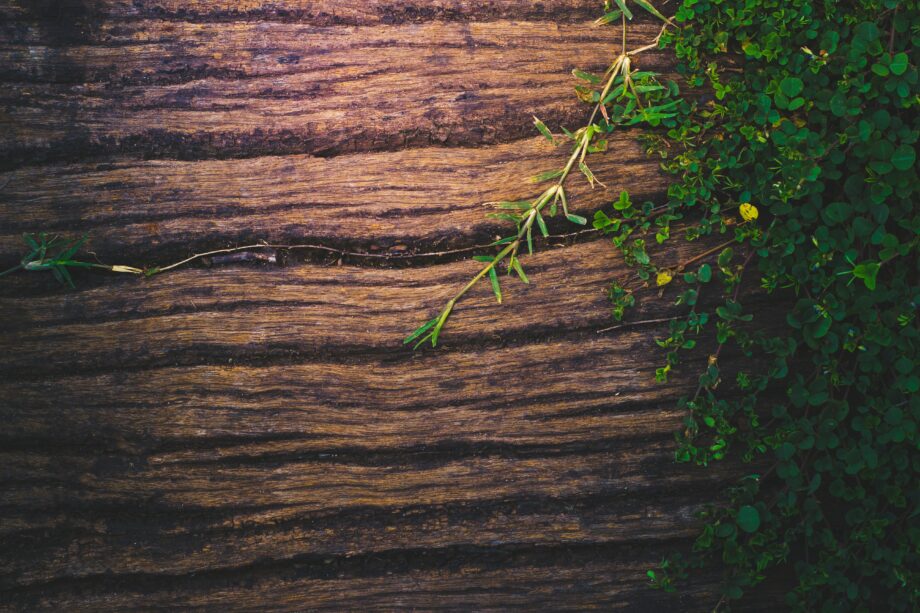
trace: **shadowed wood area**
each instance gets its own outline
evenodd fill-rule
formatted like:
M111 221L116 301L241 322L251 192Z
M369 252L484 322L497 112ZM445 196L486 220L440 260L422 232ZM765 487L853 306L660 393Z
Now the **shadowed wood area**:
M154 265L203 251L260 241L314 248L279 251L276 264L202 262L145 280L81 272L75 290L62 289L46 275L20 274L0 281L0 609L68 611L180 609L281 610L704 610L716 604L718 577L705 577L677 597L648 589L645 571L670 552L688 547L698 528L696 514L742 471L728 464L703 470L673 464L673 433L682 422L675 400L693 389L700 364L688 363L666 388L653 382L662 358L652 341L665 333L677 290L643 290L630 327L598 335L611 322L606 288L630 271L607 240L557 220L524 263L533 283L506 282L504 306L482 285L456 308L438 351L411 351L400 342L478 269L469 256L486 253L503 226L485 216L490 201L529 199L541 190L527 178L562 166L568 151L533 136L532 115L574 129L587 115L572 93L571 68L604 69L617 43L612 31L590 25L600 7L592 0L496 1L0 0L0 259L4 268L17 262L23 232L88 233L87 250L111 264ZM622 133L591 164L603 185L592 190L578 177L569 189L572 210L587 216L628 189L635 200L661 201L668 184L633 133ZM717 237L699 243L675 242L654 256L675 266L721 242ZM630 30L631 44L647 43L659 30L655 22L639 18ZM649 53L642 65L669 72L666 55Z

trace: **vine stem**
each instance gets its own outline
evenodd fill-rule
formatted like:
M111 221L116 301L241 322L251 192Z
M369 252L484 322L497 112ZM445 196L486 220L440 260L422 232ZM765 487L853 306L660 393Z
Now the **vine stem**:
M599 334L623 328L633 327L643 325L647 325L661 323L665 323L681 319L681 317L672 317L668 318L663 318L644 320L629 322L613 326L598 330L597 333Z

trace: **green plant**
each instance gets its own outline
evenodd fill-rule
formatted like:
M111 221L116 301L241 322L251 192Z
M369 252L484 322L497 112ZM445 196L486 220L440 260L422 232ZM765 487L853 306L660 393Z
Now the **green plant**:
M684 99L673 82L663 86L655 75L632 70L625 52L612 65L606 80L576 71L579 98L596 106L588 125L572 136L581 162L590 142L603 142L610 131L640 124L653 128L645 136L649 151L674 178L665 205L635 204L624 192L611 209L596 213L593 226L608 235L636 271L635 283L613 282L610 292L615 320L624 320L642 288L677 289L676 302L689 308L684 316L667 319L670 334L657 342L667 354L655 377L664 383L685 352L714 345L694 394L680 402L687 416L677 440L676 460L704 465L733 456L751 464L754 470L704 513L706 523L689 556L673 555L648 573L654 587L672 590L697 569L718 564L726 573L719 609L740 597L778 566L791 566L797 579L786 596L792 610L916 610L920 603L920 500L917 426L920 415L917 324L920 217L914 204L917 197L918 77L915 47L920 40L917 1L862 0L852 3L763 0L684 0L656 43L674 50L685 85L702 90ZM405 340L435 342L456 301L488 273L499 297L495 268L506 256L512 258L544 206L556 197L568 172L545 176L562 180L531 203L505 203L523 212L506 217L518 225L518 234L502 241L507 246L435 317ZM678 233L688 240L722 233L728 240L672 270L657 267L647 252L650 239L662 244ZM758 272L762 290L791 306L783 328L758 329L759 317L745 309L743 284ZM629 8L618 2L599 22L625 21ZM728 368L720 361L728 351L740 357ZM704 291L717 305L702 309Z
M572 143L572 151L567 162L561 169L543 173L531 179L537 183L553 181L553 185L532 200L493 203L498 210L491 217L515 224L515 233L490 245L501 248L495 256L478 256L473 259L484 264L477 274L450 299L438 314L423 324L403 340L404 344L415 343L415 348L427 342L436 347L441 332L458 301L481 280L488 276L497 301L502 303L502 294L497 267L506 260L506 270L510 274L513 270L524 283L530 283L520 261L520 250L526 246L528 255L533 253L533 232L535 224L544 237L549 236L544 214L554 217L560 207L568 221L581 225L587 224L587 219L569 212L565 183L576 166L592 186L598 181L586 163L587 154L607 150L607 141L603 136L620 126L630 126L642 123L657 125L664 119L674 116L673 108L677 101L658 104L667 91L677 92L675 83L659 84L655 73L633 69L633 57L655 48L665 27L652 43L632 50L626 48L626 20L634 18L625 0L615 0L616 8L607 3L605 15L597 21L599 25L620 21L622 28L621 50L603 76L599 76L578 70L572 74L583 83L575 88L580 98L595 105L587 125L572 133L564 129L564 138ZM631 0L637 5L662 20L666 26L671 22L646 0ZM542 121L535 117L534 123L538 131L554 145L558 140Z
M637 267L637 278L648 281L655 269L638 243L653 231L660 241L670 240L672 220L694 221L683 233L689 239L716 233L732 236L712 261L681 275L676 302L690 307L686 316L670 322L669 335L658 342L668 353L656 376L663 381L680 363L680 353L711 343L715 345L694 395L681 401L688 415L678 439L677 460L705 465L732 455L752 464L753 471L729 492L725 503L706 510L706 525L689 556L673 556L648 573L655 587L671 590L701 566L721 565L727 577L720 606L740 597L777 566L790 565L797 578L786 599L793 610L916 610L920 603L920 500L917 426L920 419L917 312L920 217L917 210L918 71L915 47L920 40L919 3L872 0L851 3L759 0L684 0L660 43L675 51L686 84L706 89L674 106L676 115L662 121L663 130L647 135L648 148L674 177L666 205L638 212L615 204L612 218L601 212L594 220ZM762 289L790 308L783 327L758 331L759 315L744 309L742 283L758 272ZM615 316L625 317L624 294L618 288L613 295ZM703 291L720 300L714 308L700 309ZM726 367L720 359L729 351L743 358Z
M86 241L86 236L76 240L69 241L58 236L49 237L45 232L35 235L25 233L23 239L29 249L18 265L0 273L1 277L19 270L32 271L50 271L58 282L74 287L69 268L94 268L107 270L112 272L139 275L145 274L143 270L129 266L117 265L111 265L82 261L73 259Z

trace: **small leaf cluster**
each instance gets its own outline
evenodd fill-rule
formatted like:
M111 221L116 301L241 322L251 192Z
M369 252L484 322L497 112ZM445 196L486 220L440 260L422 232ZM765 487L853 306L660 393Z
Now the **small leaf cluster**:
M533 254L533 231L535 224L545 239L549 236L544 214L554 218L560 206L568 222L584 226L589 220L569 211L565 183L576 167L592 187L601 183L587 164L587 155L608 150L607 135L615 130L639 124L657 126L676 117L678 87L675 83L660 84L656 73L634 69L633 60L639 54L654 49L660 35L653 44L631 50L626 49L626 21L634 17L625 0L615 0L617 8L606 5L607 14L597 22L599 26L619 19L622 25L622 48L602 77L576 69L572 75L580 81L575 90L579 98L594 105L594 110L587 124L574 132L561 128L565 136L558 138L539 118L534 117L535 128L553 145L568 141L571 145L571 152L563 168L540 173L530 179L534 183L555 182L534 200L492 203L499 210L488 217L515 224L515 233L495 241L490 247L500 248L494 256L474 256L474 260L485 265L438 313L407 336L403 342L417 348L427 342L436 347L442 331L456 304L480 281L488 277L493 292L499 304L504 300L497 269L503 264L509 275L513 270L526 285L530 282L519 259L521 248L526 245L528 255ZM647 266L650 260L644 249L644 240L638 239L625 246L625 235L623 249L630 259ZM672 23L646 0L630 0L633 4L654 15L666 24ZM620 203L625 216L632 205L624 191ZM602 228L602 222L596 216L594 228ZM623 305L629 304L631 298L624 296ZM647 277L651 272L645 270L642 274Z
M681 401L687 417L678 438L677 460L705 465L731 456L750 463L750 474L728 492L727 503L707 509L705 526L689 555L671 557L649 573L653 586L672 591L701 567L719 566L725 573L723 604L730 604L784 565L795 578L785 598L789 609L803 611L912 611L920 608L920 368L920 282L920 218L916 153L920 132L918 60L920 2L865 0L845 3L798 0L683 0L660 44L676 53L682 80L695 92L683 98L667 87L656 104L672 111L645 140L673 179L665 206L600 213L594 221L637 266L637 277L647 282L658 269L643 257L640 240L682 234L688 241L719 233L729 239L698 268L671 275L680 285L676 301L690 308L658 343L668 352L659 380L680 364L679 353L713 346L695 394ZM622 318L633 294L618 284L611 293L616 317ZM756 284L770 297L774 310L744 305ZM674 220L681 220L681 232L671 232Z

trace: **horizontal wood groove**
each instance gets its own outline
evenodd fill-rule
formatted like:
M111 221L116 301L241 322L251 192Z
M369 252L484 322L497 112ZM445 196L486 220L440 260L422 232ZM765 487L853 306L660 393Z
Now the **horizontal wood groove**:
M92 3L40 0L2 0L0 4L0 16L22 22L54 23L69 20L89 25L101 22L116 22L125 20L152 19L200 22L250 21L292 21L324 26L335 25L395 25L433 21L477 21L501 19L543 20L561 23L597 17L597 3L592 0L545 0L537 2L514 0L496 0L486 3L463 0L275 0L269 3L257 0L148 0L144 2L129 0L96 0Z
M90 235L87 247L105 261L120 257L133 265L149 264L214 248L265 241L277 244L313 244L396 256L461 248L476 244L488 244L510 224L486 218L490 202L535 198L545 186L532 183L530 177L563 166L569 147L554 147L543 138L532 138L486 148L426 148L386 153L356 154L330 159L301 156L266 157L241 160L185 162L120 160L104 164L55 165L20 169L0 176L0 256L14 262L22 252L21 232L60 232L68 236ZM637 202L658 198L668 185L655 160L648 158L634 133L611 138L609 152L592 156L592 171L605 184L591 189L581 176L569 181L569 199L573 211L588 217L627 190ZM553 232L571 231L577 227L559 219L547 219ZM361 258L350 258L350 263L361 264Z
M117 45L63 47L9 46L0 51L7 82L0 97L6 129L0 135L0 169L10 169L46 161L82 159L119 153L150 158L227 158L298 153L326 155L432 145L465 146L507 142L533 134L531 115L536 114L553 125L581 122L587 110L572 96L571 68L599 69L612 62L611 31L588 23L550 25L530 22L429 23L381 28L318 28L296 24L193 24L146 21L128 25L109 25L101 35ZM659 29L653 22L635 23L629 32L636 45L649 41ZM642 56L644 68L669 70L665 54L651 52ZM408 39L414 48L399 46Z
M48 274L16 273L0 282L0 609L13 611L184 610L704 610L717 601L717 577L707 574L677 597L648 589L646 571L673 550L689 550L702 507L756 466L724 461L706 470L674 462L675 435L686 417L678 398L692 393L712 347L704 341L663 386L653 379L665 356L654 343L686 308L674 304L681 287L642 287L609 240L556 217L534 255L521 258L531 283L501 275L505 304L497 305L487 282L476 287L458 304L436 350L407 348L401 339L437 311L480 267L469 256L496 252L493 240L509 232L507 223L484 217L493 201L534 199L545 187L527 178L563 166L571 149L534 136L533 114L555 129L579 127L591 111L573 95L573 67L602 72L620 50L617 27L595 27L597 0L0 0L0 271L19 261L24 231L90 235L84 254L112 264L159 266L198 252L260 242L314 246L316 251L280 249L274 264L204 261L147 279L83 271L76 275L77 290L59 289ZM566 186L572 211L589 218L627 190L635 201L662 202L668 182L636 131L622 130L589 163L603 186L573 176ZM728 234L652 247L653 261L671 269L729 239ZM638 289L625 327L598 335L611 322L607 291L613 279ZM654 50L637 57L638 66L676 79L671 55ZM645 14L629 25L629 47L650 43L660 26ZM726 349L723 390L730 395L738 360ZM746 306L765 302L748 279ZM782 325L780 314L756 319L759 328ZM699 308L710 309L719 296L704 290Z
M18 326L0 333L0 342L19 350L0 356L0 371L46 373L56 365L40 358L51 347L69 358L68 368L108 367L133 361L148 367L186 356L214 353L230 359L269 355L321 355L341 349L360 348L407 354L399 341L417 325L429 317L477 270L477 263L466 261L418 269L369 269L306 265L272 271L234 268L183 270L164 277L86 289L76 293L35 298L26 304L14 298L0 298L0 306ZM498 307L486 286L479 287L457 307L442 342L448 348L459 339L505 339L522 333L545 334L553 330L577 330L593 325L597 329L610 320L606 288L615 277L625 281L629 269L605 239L570 247L564 260L553 251L534 254L524 262L534 280L528 285L506 278L507 305ZM676 243L668 254L672 266L700 252L720 237L710 237L704 241ZM669 300L644 300L634 316L644 319L675 312ZM261 296L261 307L223 309L251 295ZM495 312L511 308L513 315L495 322ZM179 304L193 306L176 311Z

